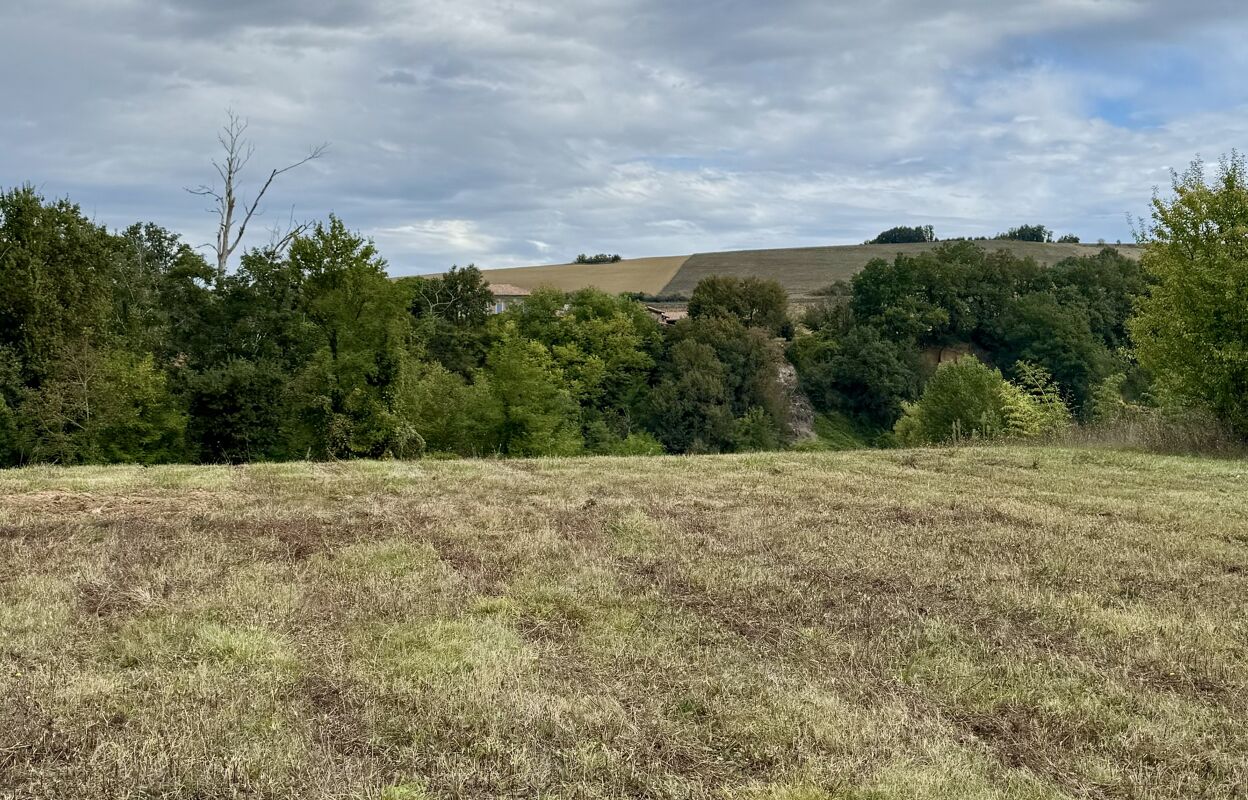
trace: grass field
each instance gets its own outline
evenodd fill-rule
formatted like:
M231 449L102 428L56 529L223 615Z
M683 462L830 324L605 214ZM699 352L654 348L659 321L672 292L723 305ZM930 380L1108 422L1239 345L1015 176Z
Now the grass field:
M781 800L920 798L1243 798L1248 790L1248 463L1081 450L994 448L677 458L56 469L0 471L0 797L214 798L767 798Z
M548 287L569 291L592 287L612 293L636 292L657 295L672 279L688 257L684 256L629 259L613 264L573 264L525 267L482 271L488 281L495 283L506 283L529 289Z
M897 253L917 254L936 246L932 244L902 244L898 245L866 245L705 253L691 256L664 289L665 293L689 294L701 279L713 275L751 276L777 280L792 296L800 298L837 280L848 280L874 258L892 259ZM1051 264L1074 255L1091 255L1100 251L1101 245L1054 244L1008 241L983 241L976 243L988 251L1006 250L1022 257L1031 257L1043 264ZM1116 246L1125 255L1138 259L1140 249L1137 245Z

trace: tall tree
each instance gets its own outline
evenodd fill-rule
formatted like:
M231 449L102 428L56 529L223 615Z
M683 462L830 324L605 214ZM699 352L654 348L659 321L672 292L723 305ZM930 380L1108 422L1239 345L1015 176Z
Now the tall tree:
M1153 372L1160 385L1182 400L1210 408L1243 435L1248 435L1248 167L1242 154L1233 153L1221 161L1215 178L1207 180L1203 162L1196 160L1185 172L1173 175L1172 197L1154 197L1151 222L1146 224L1143 266L1155 283L1141 303L1131 327L1141 364Z

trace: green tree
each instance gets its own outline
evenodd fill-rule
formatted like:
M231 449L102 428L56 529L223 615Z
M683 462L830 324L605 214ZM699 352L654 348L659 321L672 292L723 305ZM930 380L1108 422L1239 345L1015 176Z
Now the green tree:
M686 319L668 330L668 349L658 368L658 379L650 397L650 429L669 450L677 452L731 452L739 446L737 421L753 413L751 431L758 432L756 408L766 417L772 440L781 441L787 429L787 403L778 379L779 354L766 330L747 327L732 317L705 317ZM758 441L758 436L751 434L752 441Z
M1065 390L1072 405L1081 410L1090 398L1094 386L1110 374L1116 364L1113 355L1093 332L1086 308L1074 292L1051 293L1031 292L1010 303L1000 322L993 358L1004 367L1011 368L1021 360L1043 366Z
M1104 248L1095 255L1064 259L1035 277L1032 283L1036 288L1058 293L1059 300L1075 299L1086 311L1092 332L1108 348L1115 350L1129 345L1128 323L1138 299L1148 292L1149 280L1140 261L1125 257L1115 248ZM1073 290L1079 296L1062 295L1063 290Z
M643 402L662 342L662 333L637 302L594 289L585 289L569 294L548 289L536 291L523 303L508 310L500 319L513 322L519 335L545 345L567 381L570 392L580 406L583 431L587 443L595 452L615 452L618 443L635 432L634 416Z
M789 355L797 370L802 388L818 411L843 413L859 423L876 428L891 428L901 414L903 401L915 399L919 378L917 351L912 346L884 338L874 327L858 325L839 335L802 336L790 346Z
M791 332L791 324L788 315L788 301L786 292L778 282L753 277L739 278L728 276L712 276L699 281L691 295L688 307L690 316L694 318L722 318L735 319L747 327L761 328L775 335L781 335Z
M209 463L237 463L307 457L313 454L297 452L291 441L288 383L289 375L281 365L267 360L232 359L203 370L190 371L184 376L189 414L187 436L196 458Z
M932 242L936 240L934 229L930 224L923 226L898 226L882 232L867 244L887 244Z
M495 451L513 456L566 455L579 451L583 445L579 433L577 407L567 387L566 379L546 348L539 343L519 336L513 326L508 326L488 354L485 367L478 375L477 381L486 391L493 404L477 398L478 413L484 407L487 411L496 408L499 412L492 437ZM477 413L478 418L486 418L487 414Z
M155 368L151 356L140 356L124 351L100 352L84 344L65 349L50 366L47 377L38 388L29 390L18 411L29 434L25 460L77 464L127 462L156 463L176 460L184 456L185 416L167 389L165 376Z
M23 384L38 386L53 360L78 343L109 335L113 330L115 281L121 260L118 241L103 228L85 218L78 207L67 200L47 202L30 186L0 193L0 345L10 348L19 362Z
M1142 260L1144 269L1155 282L1149 294L1140 301L1139 310L1131 325L1141 365L1152 372L1161 388L1186 402L1210 409L1241 435L1248 435L1248 168L1242 155L1235 153L1221 161L1215 178L1207 181L1203 162L1195 161L1187 170L1174 176L1172 197L1155 197Z
M1023 225L1009 229L1006 233L998 234L995 238L999 240L1011 240L1035 242L1052 242L1052 233L1045 225L1034 224L1032 225Z
M447 273L437 276L418 276L399 280L410 296L409 310L415 321L416 331L426 353L450 370L466 377L483 364L490 342L487 322L493 298L488 282L474 265L461 268L454 265Z
M675 342L661 366L658 380L648 399L651 419L650 429L669 451L682 453L713 452L732 448L735 444L735 422L726 376L727 370L710 345L689 338Z
M313 327L319 347L291 384L303 445L317 457L382 456L406 457L420 452L424 446L412 427L396 411L396 391L404 370L411 369L409 355L410 322L404 290L390 281L373 243L348 230L339 218L331 216L328 224L317 224L310 233L296 238L290 246L289 259L294 273L303 276L299 307Z

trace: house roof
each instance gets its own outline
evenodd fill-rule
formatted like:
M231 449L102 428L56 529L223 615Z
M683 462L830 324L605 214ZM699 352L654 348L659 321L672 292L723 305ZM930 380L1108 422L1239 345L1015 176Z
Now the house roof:
M517 297L528 296L531 294L530 290L512 284L502 283L491 283L489 286L492 293L495 297L505 296L508 297Z
M664 324L672 324L689 316L686 308L661 308L647 305L645 308L650 313L660 322Z

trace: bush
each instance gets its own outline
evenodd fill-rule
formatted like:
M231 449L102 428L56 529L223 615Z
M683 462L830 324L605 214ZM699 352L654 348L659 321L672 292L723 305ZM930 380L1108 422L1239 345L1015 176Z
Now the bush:
M616 263L622 261L622 257L618 254L611 254L601 253L590 256L583 253L576 256L575 263L580 264L593 264Z
M899 444L910 445L959 441L966 438L974 439L1051 437L1068 429L1072 419L1056 385L1044 368L1022 362L1016 368L1020 376L1018 384L1005 381L999 371L984 364L973 356L965 356L955 361L941 364L925 388L918 402L904 404L904 414L893 430Z
M1063 444L1082 447L1093 446L1177 455L1198 455L1240 458L1248 457L1248 447L1226 423L1207 410L1179 407L1159 408L1128 404L1118 416L1069 428L1057 442Z
M1027 362L1020 362L1014 366L1018 377L1014 383L1005 382L1002 387L1002 401L1003 435L1009 438L1050 438L1069 428L1073 420L1069 409L1063 401L1058 387L1044 368Z
M640 456L663 455L665 450L662 444L651 434L644 432L634 432L622 439L617 440L607 447L598 451L603 455L626 456Z
M941 364L924 389L917 403L904 405L902 417L894 430L902 444L937 443L972 438L994 438L1002 432L1005 423L1003 388L1004 381L999 371L984 364L973 356L965 356L955 361Z
M746 413L735 421L734 441L736 450L740 452L763 451L779 449L783 433L775 420L765 409L756 406L748 409Z

